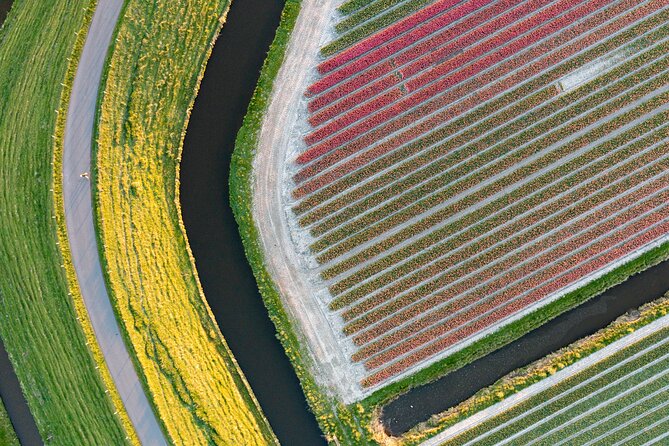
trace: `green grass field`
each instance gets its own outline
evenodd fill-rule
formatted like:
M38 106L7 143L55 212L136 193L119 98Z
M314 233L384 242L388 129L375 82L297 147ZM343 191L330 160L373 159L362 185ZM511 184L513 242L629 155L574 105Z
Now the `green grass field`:
M4 406L0 399L0 446L19 446L19 443L8 416Z
M108 283L119 318L148 392L169 437L177 444L207 444L256 445L275 444L276 440L215 322L200 287L181 221L178 200L178 165L188 116L215 37L224 21L229 4L228 0L160 1L149 3L139 0L129 0L119 24L116 40L108 65L99 112L96 170L96 216Z
M85 25L90 14L89 2L61 2L53 0L21 0L16 2L0 34L0 125L0 226L0 316L0 331L19 378L26 391L26 397L46 444L125 444L126 436L96 368L96 362L86 344L86 338L77 320L77 313L70 297L57 237L52 186L52 167L53 145L57 116L70 59L76 59L75 50L79 32Z

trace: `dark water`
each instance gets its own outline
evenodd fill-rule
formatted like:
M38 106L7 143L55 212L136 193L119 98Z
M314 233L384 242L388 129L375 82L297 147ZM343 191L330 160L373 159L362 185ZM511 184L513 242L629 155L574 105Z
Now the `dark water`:
M387 432L396 437L407 431L420 422L425 421L432 415L443 411L474 395L478 390L492 384L505 375L601 329L628 311L660 297L669 290L669 260L657 265L577 307L565 313L508 345L434 382L414 389L387 405L383 410L382 420Z
M13 1L14 0L0 0L0 27L6 18L7 14L11 8Z
M317 446L325 443L314 417L309 411L297 378L275 334L275 329L261 300L254 277L245 257L242 245L228 200L228 184L229 166L235 138L243 119L262 65L278 24L283 4L282 0L234 0L225 25L212 54L191 117L186 136L181 169L181 202L184 221L205 294L223 333L281 443L288 446Z
M0 397L7 410L10 419L21 445L28 446L41 445L42 441L38 430L27 404L20 387L18 379L15 374L4 346L0 339Z

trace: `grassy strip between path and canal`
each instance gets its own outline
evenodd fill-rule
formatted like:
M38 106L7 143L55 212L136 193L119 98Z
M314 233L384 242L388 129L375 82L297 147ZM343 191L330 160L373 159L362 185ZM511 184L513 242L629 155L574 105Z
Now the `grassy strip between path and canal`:
M19 443L5 408L0 400L0 446L19 446Z
M174 443L264 445L277 443L273 433L214 320L201 289L181 220L178 192L178 171L183 139L191 108L214 41L225 19L229 5L228 0L167 1L147 2L129 0L121 17L102 83L103 89L99 102L94 180L96 216L100 249L110 294L128 345L146 389L168 436Z
M100 365L91 351L90 329L85 318L81 320L81 309L71 295L57 238L56 205L51 189L53 184L52 169L53 142L56 134L57 110L63 109L63 96L78 59L95 2L73 4L65 2L24 0L14 5L0 33L0 101L5 105L0 112L0 193L5 198L0 201L0 220L3 230L0 234L0 313L0 331L42 437L47 444L123 444L129 439L106 387L97 369Z

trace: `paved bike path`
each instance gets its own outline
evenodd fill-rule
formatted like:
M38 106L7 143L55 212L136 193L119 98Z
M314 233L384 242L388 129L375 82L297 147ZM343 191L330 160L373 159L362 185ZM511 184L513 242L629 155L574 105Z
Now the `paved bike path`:
M74 266L81 291L96 336L107 365L129 416L143 445L166 445L165 439L135 371L119 329L102 274L93 219L91 181L81 174L91 171L91 155L93 130L99 86L108 49L124 0L99 0L85 43L74 81L67 115L64 139L63 170L63 196L68 237Z

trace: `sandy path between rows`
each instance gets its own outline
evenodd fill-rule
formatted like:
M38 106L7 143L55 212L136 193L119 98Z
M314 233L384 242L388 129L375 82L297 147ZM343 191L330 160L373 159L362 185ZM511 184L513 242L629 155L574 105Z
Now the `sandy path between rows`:
M327 291L320 283L313 265L305 254L306 244L287 207L292 184L290 166L297 153L305 148L301 138L308 129L305 117L307 116L305 89L315 79L319 48L331 38L335 16L334 10L342 0L304 0L287 49L286 57L275 81L273 93L259 136L259 141L254 162L253 201L254 218L258 227L267 267L277 286L284 301L285 307L313 360L313 374L319 383L336 394L347 404L365 396L359 382L365 374L362 365L352 363L350 356L354 350L351 341L344 338L339 322L328 318L326 303L329 299Z

